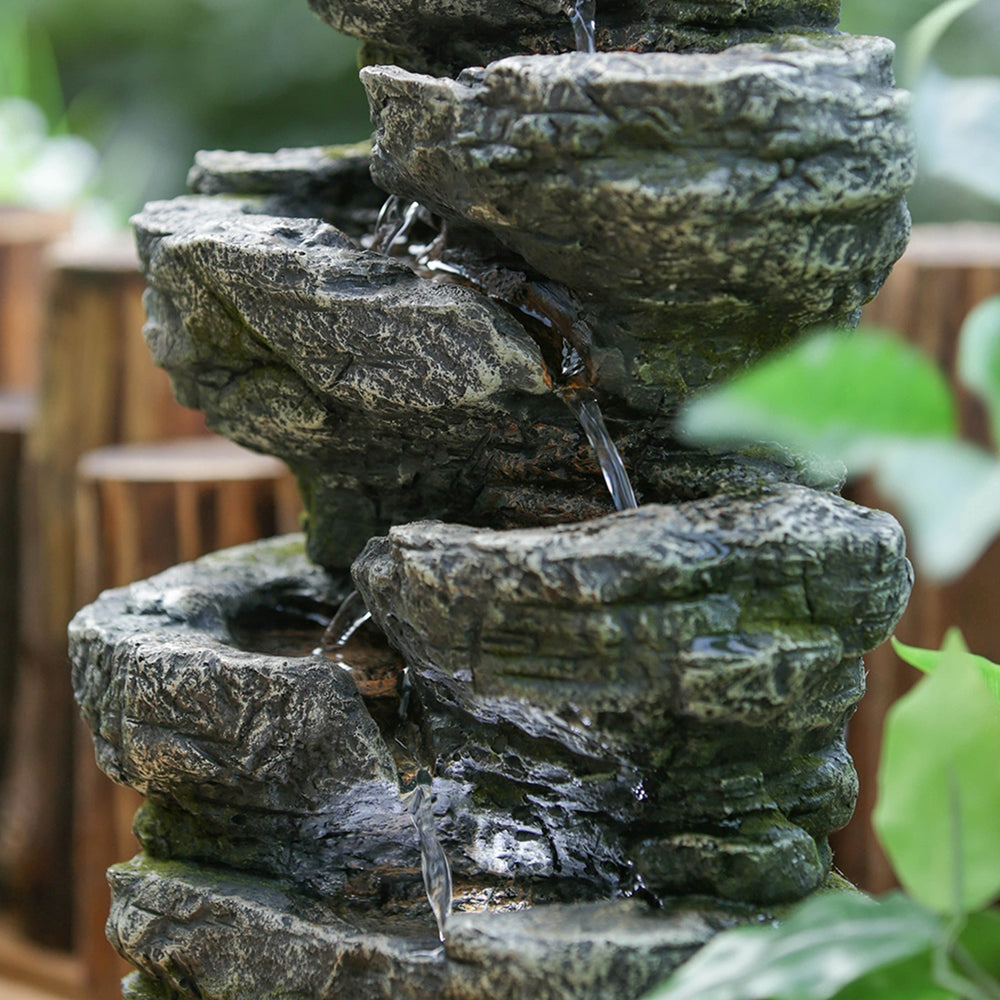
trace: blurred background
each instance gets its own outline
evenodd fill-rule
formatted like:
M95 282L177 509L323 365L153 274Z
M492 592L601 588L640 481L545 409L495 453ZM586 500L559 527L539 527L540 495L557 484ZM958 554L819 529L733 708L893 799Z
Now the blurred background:
M195 152L206 147L259 151L357 141L370 133L366 101L357 78L357 43L328 29L298 0L0 0L0 1000L115 997L122 969L102 936L108 901L103 869L136 851L128 829L138 800L128 790L114 789L95 771L88 733L81 733L69 692L64 630L70 616L104 587L120 585L206 551L296 526L294 486L280 463L211 441L200 415L174 405L164 374L154 369L141 339L142 289L126 221L145 201L180 195ZM909 199L918 228L912 247L865 318L900 333L933 361L954 393L963 440L998 459L984 409L955 378L958 335L969 310L1000 293L1000 0L946 0L956 18L928 44L910 32L942 0L843 0L843 30L888 36L898 42L897 77L912 92L921 175ZM869 658L869 695L852 725L851 746L863 783L857 819L837 840L837 863L853 881L874 892L893 885L893 875L869 828L883 716L913 677L885 646ZM961 626L972 650L1000 661L1000 615L995 614L1000 548L994 541L958 579L933 580L917 565L918 587L898 633L907 643L936 647L949 624ZM852 496L872 506L893 506L863 477L851 485ZM150 460L163 472L149 479Z

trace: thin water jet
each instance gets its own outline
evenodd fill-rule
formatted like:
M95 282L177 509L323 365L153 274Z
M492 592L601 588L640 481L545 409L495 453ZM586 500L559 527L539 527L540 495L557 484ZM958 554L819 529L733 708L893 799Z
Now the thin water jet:
M360 627L370 620L371 615L357 590L352 590L346 597L324 631L318 652L323 652L343 648Z
M622 458L607 428L595 395L589 390L574 390L563 394L563 399L579 421L597 458L605 482L617 510L638 508L638 502Z
M596 0L575 0L575 2L564 9L573 26L576 49L580 52L595 53L595 28Z
M420 769L417 773L413 787L406 791L401 791L401 796L417 832L420 845L422 873L426 894L436 921L440 940L444 943L447 922L452 913L453 897L453 886L450 864L436 831L430 773L425 769Z

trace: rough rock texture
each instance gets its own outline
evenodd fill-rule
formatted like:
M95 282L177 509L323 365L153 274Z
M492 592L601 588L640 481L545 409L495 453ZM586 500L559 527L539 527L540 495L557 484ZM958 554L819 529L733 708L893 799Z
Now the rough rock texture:
M574 34L565 11L565 0L532 0L525 2L470 0L434 5L415 5L406 0L310 0L310 7L337 30L368 41L363 57L367 63L394 63L413 70L453 75L465 67L482 65L513 54L565 52L574 48ZM631 0L597 6L597 49L668 50L717 50L763 33L790 28L832 29L837 25L841 0Z
M333 579L305 559L300 536L243 547L174 568L146 582L109 592L75 616L69 631L75 695L94 737L98 765L110 776L149 797L136 825L141 839L157 854L207 859L280 874L322 891L334 891L359 874L370 890L382 871L400 870L418 883L419 856L408 815L400 802L395 764L350 675L324 656L266 655L235 648L232 630L238 620L280 605L294 619L305 614L329 618L351 586L343 578Z
M363 250L341 231L314 218L293 217L299 193L312 183L257 156L253 175L243 157L213 157L200 168L199 183L214 189L265 186L253 178L264 176L277 192L266 201L246 195L195 196L150 205L134 220L148 289L146 336L156 362L168 371L180 402L206 411L211 427L245 446L280 456L297 472L307 510L310 556L325 566L346 568L367 539L405 521L428 517L501 527L600 516L611 506L588 444L574 417L550 388L539 347L505 307L473 289L419 278L402 262ZM747 478L796 475L760 460L710 459L671 451L662 415L671 398L661 386L644 381L625 341L591 352L603 405L640 497L662 500L717 490L720 476L744 488Z
M392 65L362 70L377 130L372 167L374 180L389 191L484 227L543 274L576 290L593 308L596 341L631 335L641 339L646 356L636 364L640 379L682 391L729 372L813 322L844 322L877 291L906 244L910 223L902 196L914 177L915 161L905 93L892 88L892 44L885 39L809 36L743 45L712 55L625 52L513 57L447 80L413 74Z
M477 863L500 872L555 875L612 884L637 874L653 892L698 893L768 903L802 896L823 881L830 861L825 835L845 823L853 810L857 782L843 743L843 729L864 689L860 654L885 640L905 606L911 581L901 530L892 518L801 487L783 486L750 500L715 498L667 507L651 506L579 525L500 533L432 523L401 527L370 543L352 572L374 618L404 654L419 702L423 756L436 763L438 797L448 802L441 828L482 825L471 844ZM583 836L586 852L570 842Z
M280 149L272 153L254 153L218 150L198 152L187 179L188 186L194 193L211 195L261 196L273 210L282 214L323 219L354 235L368 232L385 198L384 192L372 183L370 177L370 142L355 145Z
M446 947L439 947L432 921L411 914L405 908L337 905L306 898L281 884L221 870L141 859L111 869L112 903L108 934L116 948L144 974L126 979L125 1000L267 1000L279 996L325 1000L346 997L368 1000L579 1000L635 1000L723 928L758 915L716 904L682 905L655 912L641 902L624 900L589 905L537 907L522 911L456 914Z

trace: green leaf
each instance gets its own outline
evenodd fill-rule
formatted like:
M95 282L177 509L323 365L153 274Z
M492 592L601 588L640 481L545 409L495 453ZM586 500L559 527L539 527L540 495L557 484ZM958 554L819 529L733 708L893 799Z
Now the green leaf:
M994 76L968 77L950 77L930 67L922 76L913 96L912 121L917 138L920 173L924 183L931 182L932 186L925 189L927 198L935 190L967 201L967 194L995 205L1000 202L1000 173L996 168L1000 147L1000 79Z
M892 334L869 328L850 333L839 330L821 331L782 354L760 363L723 386L699 395L681 411L678 431L691 442L708 444L772 441L831 460L843 461L853 473L868 471L884 448L899 439L949 439L956 434L955 410L948 385L932 359Z
M891 642L896 653L903 661L925 673L932 673L943 655L941 651L918 648L904 644L893 635ZM985 657L969 653L970 658L976 664L989 688L996 698L1000 702L1000 664L994 663ZM964 641L956 628L949 632L949 636L956 632L963 651L967 652Z
M887 716L879 777L879 796L872 822L902 884L915 899L942 914L978 910L1000 896L1000 706L991 694L973 657L960 649L947 646L932 673L895 704Z
M851 893L829 893L810 898L796 908L780 925L741 928L720 934L660 986L647 995L649 1000L827 1000L847 985L874 970L931 949L942 941L945 931L939 918L900 894L891 894L879 902Z
M971 915L959 938L959 944L986 974L990 975L1000 983L1000 912L994 909Z
M906 57L902 78L906 85L912 86L925 66L932 50L950 26L962 15L979 4L980 0L947 0L920 20L909 32L906 45Z
M960 335L957 368L960 379L983 400L989 411L994 444L1000 445L1000 295L982 303L969 313L963 325Z
M933 978L933 954L929 950L914 957L877 969L855 981L836 994L835 1000L956 1000L956 995L936 985Z
M920 572L943 583L955 578L972 566L1000 532L1000 460L976 446L958 441L897 441L886 443L875 457L874 477L877 488L903 520Z

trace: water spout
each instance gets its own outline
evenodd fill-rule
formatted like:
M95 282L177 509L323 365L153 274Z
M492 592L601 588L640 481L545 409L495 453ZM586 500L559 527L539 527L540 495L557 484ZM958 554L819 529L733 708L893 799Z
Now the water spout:
M565 402L580 422L597 457L604 479L617 510L636 508L638 503L622 458L608 431L596 398L590 390L575 390L564 394Z
M573 26L576 48L580 52L594 53L596 49L595 42L595 28L596 0L577 0L565 8Z
M357 591L351 591L343 601L324 632L321 642L320 651L326 651L333 650L344 646L361 626L371 619L371 614L365 606L361 597Z
M435 829L430 773L423 768L417 773L415 787L401 795L417 831L420 846L423 878L426 894L437 923L440 941L445 942L445 925L452 912L452 879L450 865Z

